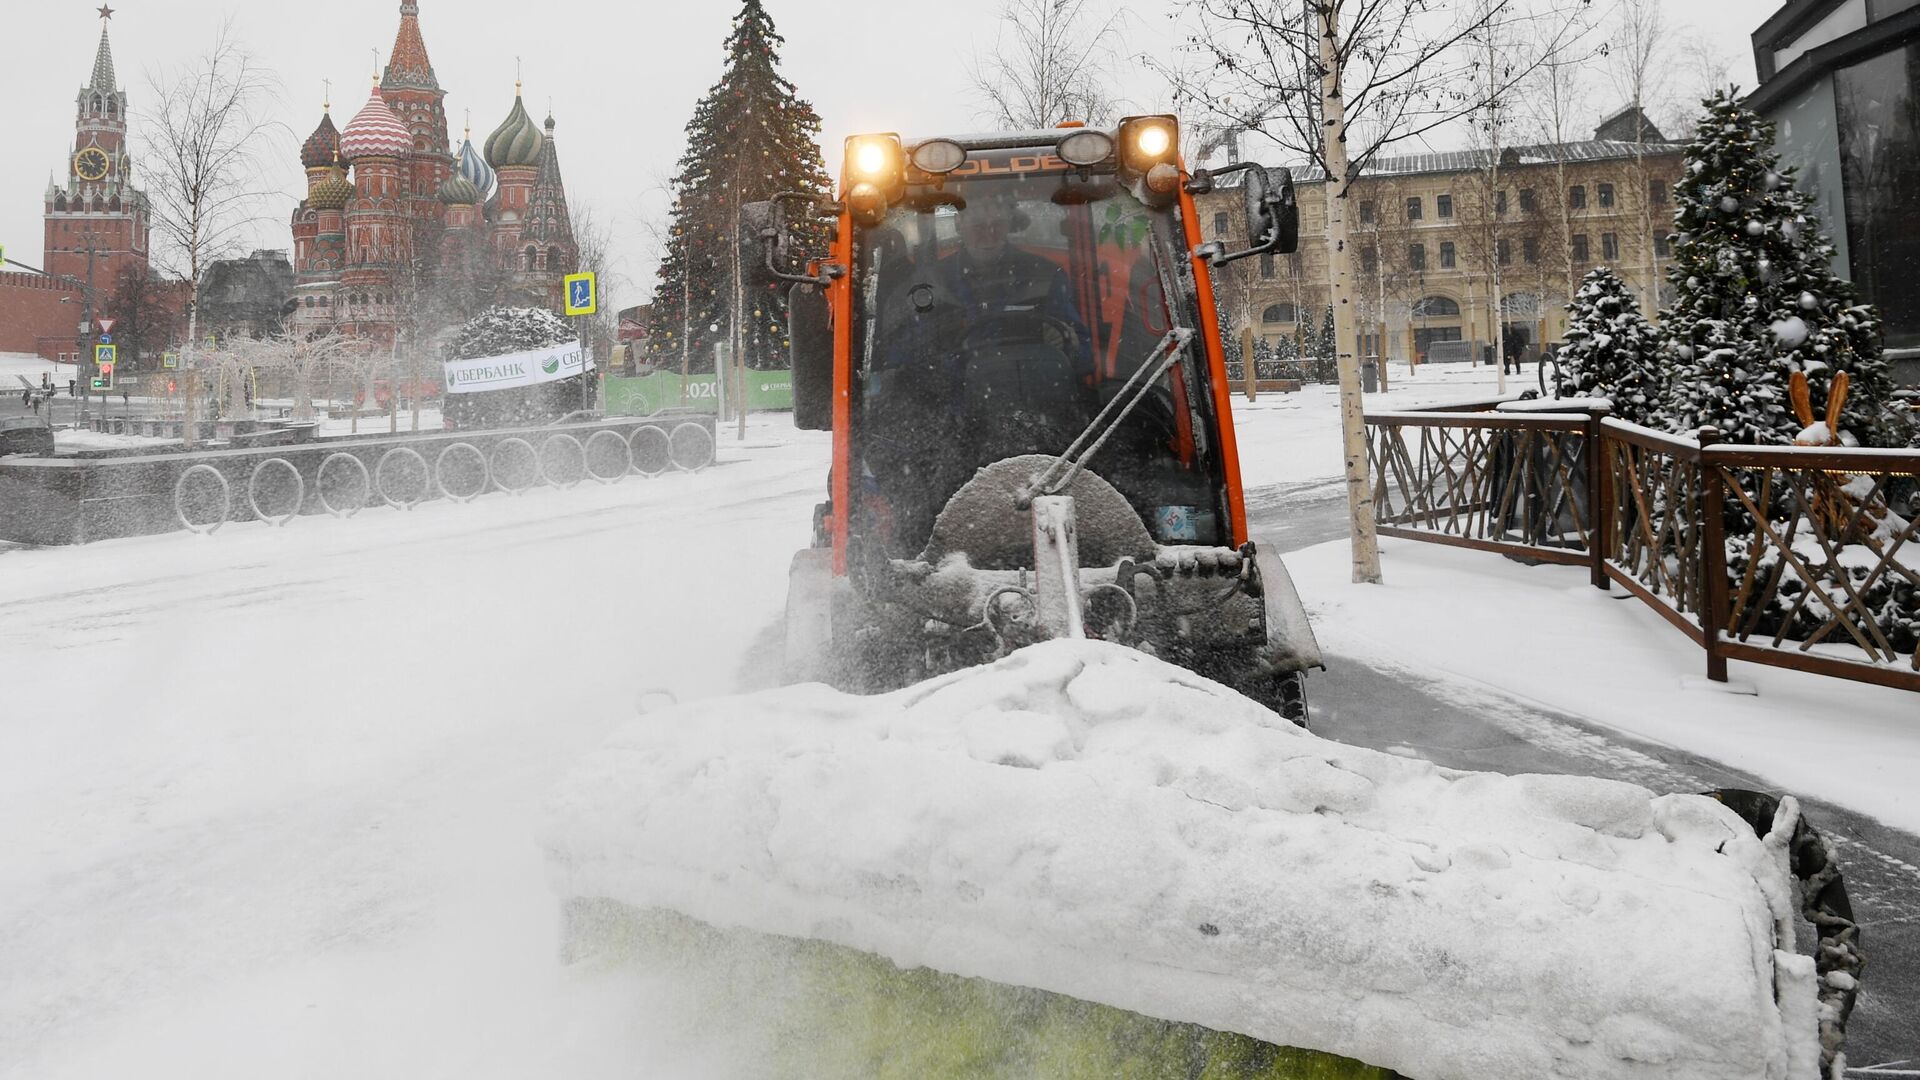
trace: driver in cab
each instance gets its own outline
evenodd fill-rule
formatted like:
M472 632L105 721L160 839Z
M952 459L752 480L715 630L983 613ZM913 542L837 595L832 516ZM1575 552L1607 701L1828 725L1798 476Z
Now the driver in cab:
M1018 197L1009 190L965 192L955 217L958 246L942 257L924 250L917 260L897 246L895 271L882 273L876 372L866 397L868 443L864 464L889 500L893 538L915 551L947 497L979 466L1012 454L1061 449L1086 421L1078 399L1090 393L1091 337L1072 300L1066 272L1054 261L1016 246L1011 239L1027 227ZM1049 445L1018 445L1036 439Z

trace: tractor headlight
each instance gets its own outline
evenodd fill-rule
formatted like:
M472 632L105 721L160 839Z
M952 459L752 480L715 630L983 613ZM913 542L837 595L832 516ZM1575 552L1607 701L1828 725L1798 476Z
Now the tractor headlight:
M1086 167L1103 163L1113 154L1113 138L1103 131L1083 129L1074 132L1061 139L1056 148L1056 155L1070 165Z
M1161 163L1173 164L1178 145L1177 119L1168 115L1156 116L1132 117L1121 120L1117 133L1123 167L1129 172L1144 175Z
M847 148L848 170L857 181L871 182L884 190L899 184L904 164L902 151L897 135L867 135L850 138Z
M862 225L876 224L884 215L888 207L904 194L906 185L904 152L898 135L889 133L854 136L846 143L846 199L849 208Z
M967 152L959 143L945 139L937 139L919 144L912 150L911 159L915 167L927 173L936 175L948 173L966 161Z

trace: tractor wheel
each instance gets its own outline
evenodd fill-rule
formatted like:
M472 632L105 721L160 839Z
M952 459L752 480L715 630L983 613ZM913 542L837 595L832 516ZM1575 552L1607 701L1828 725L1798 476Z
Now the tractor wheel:
M1279 715L1304 729L1309 728L1309 709L1305 686L1305 672L1295 671L1273 675L1274 701L1269 704Z

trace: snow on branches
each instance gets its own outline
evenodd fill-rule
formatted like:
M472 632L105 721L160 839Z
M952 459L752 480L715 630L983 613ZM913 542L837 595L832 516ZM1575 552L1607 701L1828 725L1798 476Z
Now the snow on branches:
M1890 405L1893 387L1889 368L1881 354L1879 317L1873 308L1858 303L1852 285L1831 270L1834 249L1822 231L1809 199L1794 183L1794 170L1780 166L1771 125L1740 105L1728 91L1705 101L1707 114L1686 152L1686 171L1676 188L1678 233L1670 275L1676 297L1662 318L1669 341L1672 391L1659 425L1681 433L1711 425L1730 441L1759 444L1788 444L1801 426L1789 409L1787 385L1793 371L1806 373L1817 409L1823 410L1835 374L1849 372L1853 388L1842 422L1870 446L1897 442Z
M1651 413L1661 404L1667 388L1660 365L1661 343L1659 333L1644 316L1632 291L1612 270L1603 267L1588 272L1572 302L1567 307L1570 322L1558 355L1560 370L1556 396L1603 397L1613 401L1614 415L1631 422L1647 424Z
M578 334L565 318L547 309L496 307L483 312L463 325L456 333L447 348L447 360L457 360L484 358L538 349L575 340Z

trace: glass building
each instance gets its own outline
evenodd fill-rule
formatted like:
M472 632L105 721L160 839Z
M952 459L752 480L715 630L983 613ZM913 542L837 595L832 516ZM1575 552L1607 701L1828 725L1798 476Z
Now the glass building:
M1800 167L1800 184L1817 198L1824 227L1836 242L1836 270L1853 280L1884 315L1888 353L1899 360L1903 382L1920 382L1920 91L1920 0L1790 0L1755 32L1752 40L1760 84L1747 104L1775 123L1777 146L1786 162Z

